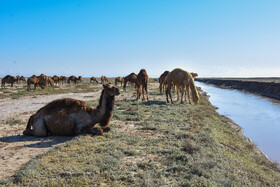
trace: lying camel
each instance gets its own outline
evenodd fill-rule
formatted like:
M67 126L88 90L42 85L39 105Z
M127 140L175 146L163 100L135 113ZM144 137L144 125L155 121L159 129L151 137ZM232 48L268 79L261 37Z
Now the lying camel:
M183 96L185 88L189 88L191 89L193 101L194 101L196 105L199 99L199 95L197 91L196 87L194 83L194 80L191 74L190 73L179 68L176 68L167 75L166 80L167 85L166 92L166 100L168 104L169 102L168 97L169 95L172 105L173 103L171 95L171 88L172 84L173 84L181 88L180 90L181 92L181 103L183 103Z
M109 82L107 77L102 75L101 78L101 83L104 84L106 83L104 82Z
M121 88L124 81L124 78L122 77L118 77L116 78L115 79L115 84L116 86L119 81L121 84Z
M51 102L37 111L36 114L32 115L29 119L26 129L22 134L29 136L33 136L44 137L49 135L66 136L74 136L82 134L86 134L101 135L105 132L110 131L109 123L111 119L114 105L115 97L117 95L120 93L118 88L110 84L105 84L107 85L103 85L103 90L99 101L99 105L95 108L88 106L84 101L68 98L61 99L55 100ZM99 122L101 128L97 127L93 127Z
M13 84L16 82L18 82L18 78L20 77L16 76L18 77L14 77L10 75L6 75L1 81L2 85L1 83L1 88L5 88L5 83L10 83L12 88L13 88Z
M130 82L132 87L134 83L136 86L137 80L137 75L136 74L132 72L132 73L125 77L124 78L124 87L123 85L124 92L126 90L126 86L127 82Z
M147 99L148 100L149 100L148 97L148 88L149 78L147 73L145 69L141 69L137 76L137 81L136 85L137 89L137 100L140 99L141 95L141 86L142 88L142 92L143 96L142 100L145 100L144 90L146 91Z
M159 86L160 92L161 94L164 89L165 91L165 87L166 81L165 80L167 75L169 72L170 71L166 71L162 74L161 75L159 78L159 83L160 85Z
M95 77L91 77L90 80L90 82L94 82L94 80L97 84L98 83L97 79Z

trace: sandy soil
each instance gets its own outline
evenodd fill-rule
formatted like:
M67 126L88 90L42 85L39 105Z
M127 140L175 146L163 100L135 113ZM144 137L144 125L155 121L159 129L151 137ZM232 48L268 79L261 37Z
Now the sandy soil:
M71 139L71 137L58 137L52 136L44 138L40 138L23 136L22 133L26 126L29 117L46 104L51 101L56 99L69 97L70 98L78 99L86 101L99 99L101 91L100 89L99 91L90 93L72 93L52 95L41 95L30 97L25 97L17 99L0 99L0 169L0 180L6 179L14 174L24 164L34 157L47 151L51 148L67 141ZM129 92L122 92L121 88L121 94L116 99L116 101L121 100L134 100L136 95ZM149 100L163 100L165 99L164 95L150 95ZM130 129L123 129L125 122L119 122L119 129L127 131L134 129L132 124ZM14 120L20 120L20 122L13 125L7 124L7 121L11 121ZM149 88L158 88L158 83L152 83ZM150 132L144 132L148 134Z

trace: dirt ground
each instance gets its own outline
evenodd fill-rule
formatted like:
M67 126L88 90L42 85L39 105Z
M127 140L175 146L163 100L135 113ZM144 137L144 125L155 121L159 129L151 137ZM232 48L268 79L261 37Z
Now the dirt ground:
M72 98L86 101L90 101L99 99L101 92L100 90L96 92L86 93L72 93L52 95L43 95L23 97L18 99L14 99L8 98L4 99L0 99L0 170L0 180L6 179L14 174L24 164L37 155L41 154L49 150L49 149L67 141L71 139L71 137L60 137L52 136L44 138L30 137L24 136L22 133L26 126L29 117L46 104L56 99L65 98ZM134 100L136 95L129 92L123 92L121 88L121 94L117 96L116 101L121 100ZM155 95L149 95L149 100L165 100L164 95L153 94ZM134 129L132 123L130 129L123 129L123 122L119 122L120 124L116 126L121 130L129 131ZM149 87L154 89L158 88L158 83L152 83Z

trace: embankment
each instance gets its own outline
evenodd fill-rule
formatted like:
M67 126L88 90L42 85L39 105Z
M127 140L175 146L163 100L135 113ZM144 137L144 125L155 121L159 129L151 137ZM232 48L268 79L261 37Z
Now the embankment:
M196 81L203 82L205 83L214 85L225 88L235 89L249 92L250 93L262 95L262 96L274 99L280 100L280 83L274 82L260 81L256 80L256 81L247 79L249 80L244 79L240 80L229 79L207 78L197 78Z

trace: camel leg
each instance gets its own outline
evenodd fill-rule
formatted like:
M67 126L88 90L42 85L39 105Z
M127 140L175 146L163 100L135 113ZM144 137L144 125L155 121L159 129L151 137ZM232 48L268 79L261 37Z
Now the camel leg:
M169 92L169 88L167 87L165 92L166 94L166 102L169 103L168 97L169 93L167 92Z
M102 127L103 132L107 132L111 131L111 128L108 126L104 126L106 127Z
M141 86L139 86L141 85L137 86L137 100L139 100L141 95Z
M103 135L103 130L99 127L94 127L90 129L90 134L95 135Z
M145 89L147 97L147 100L149 100L148 95L148 89L146 84Z
M177 92L177 101L179 101L179 94L180 86L176 86Z
M183 98L185 87L183 85L180 90L181 94L181 105L183 102Z
M143 96L142 101L146 100L145 99L145 95L144 91L145 89L145 85L142 85L142 92Z
M188 97L189 104L191 104L190 97L190 86L187 86L186 90Z

